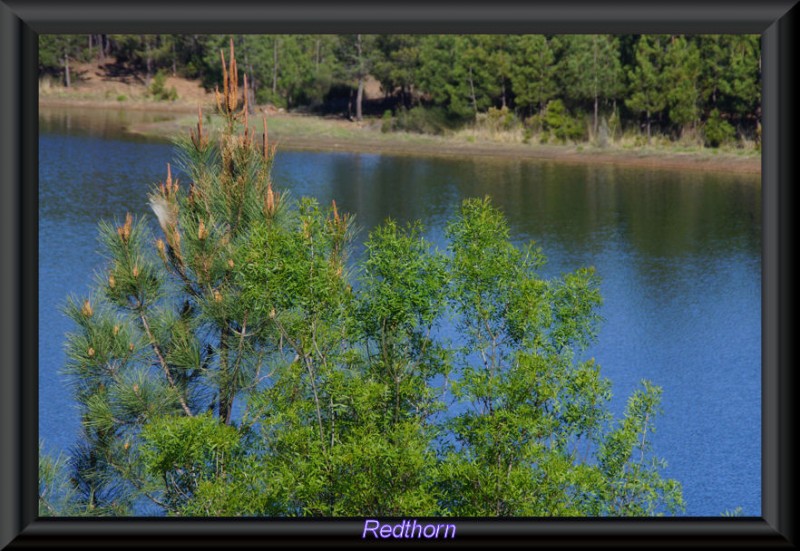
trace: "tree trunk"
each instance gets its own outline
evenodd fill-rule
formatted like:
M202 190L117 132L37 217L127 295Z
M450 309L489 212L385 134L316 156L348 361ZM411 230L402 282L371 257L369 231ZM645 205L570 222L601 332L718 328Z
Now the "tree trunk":
M273 97L277 92L278 65L278 40L276 37L273 42L273 59L272 82L272 91Z
M353 92L352 88L349 88L348 109L348 119L352 121L353 100Z
M250 97L248 98L250 113L254 113L255 106L256 100L255 101L257 85L256 80L254 77L253 65L249 65L250 80L249 85L249 91Z
M593 49L593 82L594 104L593 133L596 138L598 131L598 106L599 102L598 85L598 62L597 35L593 35L592 45Z
M356 119L360 122L362 119L362 107L364 83L364 77L365 79L362 55L362 41L361 34L358 34L356 43L357 49L358 77L358 86L356 102Z
M361 122L362 119L362 106L364 86L364 77L359 78L357 94L356 101L356 119Z
M593 130L595 137L598 131L598 117L599 103L599 99L597 95L595 95L594 100L594 107Z
M153 63L149 38L145 38L146 60L146 86L149 88L151 82L152 74Z
M469 70L469 80L471 97L476 121L477 119L478 112L476 98L474 87L474 84L472 74L472 69L470 65Z
M71 83L71 79L69 62L69 58L65 49L64 56L64 64L65 86L70 89Z
M648 110L646 114L646 118L647 124L646 122L647 130L647 140L648 144L650 143L651 135L651 120L650 113Z
M248 82L249 86L247 91L248 97L247 96L248 113L252 114L254 113L255 99L255 80L253 74L253 68L249 61L247 50L244 46L243 37L241 46L245 53L244 58L246 68L248 72Z

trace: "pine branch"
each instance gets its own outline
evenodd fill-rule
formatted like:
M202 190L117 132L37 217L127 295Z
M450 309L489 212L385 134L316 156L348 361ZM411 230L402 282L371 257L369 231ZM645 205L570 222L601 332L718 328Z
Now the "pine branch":
M140 308L140 318L144 330L164 372L171 389L175 392L185 413L190 417L194 417L182 394L178 389L170 372L169 367L161 350L152 332L149 324L142 308Z

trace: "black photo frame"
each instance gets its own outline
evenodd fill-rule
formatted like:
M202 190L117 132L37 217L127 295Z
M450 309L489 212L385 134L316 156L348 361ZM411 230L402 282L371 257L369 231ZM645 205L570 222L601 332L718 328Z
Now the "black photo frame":
M763 104L762 204L763 208L762 289L762 512L761 518L565 519L454 519L459 534L446 545L509 545L531 547L675 547L687 545L724 548L794 548L795 463L794 434L795 349L793 339L793 245L791 241L795 188L798 116L794 57L800 32L798 0L766 0L759 2L699 0L604 0L458 2L439 0L396 2L300 0L279 2L148 0L116 2L81 0L61 3L43 0L0 0L0 548L65 547L91 548L142 547L158 544L183 548L222 548L303 545L348 547L362 545L363 519L87 519L37 518L38 407L37 298L38 267L37 34L44 33L122 32L215 33L377 32L610 33L758 33L762 34ZM413 541L413 545L437 545L433 542Z

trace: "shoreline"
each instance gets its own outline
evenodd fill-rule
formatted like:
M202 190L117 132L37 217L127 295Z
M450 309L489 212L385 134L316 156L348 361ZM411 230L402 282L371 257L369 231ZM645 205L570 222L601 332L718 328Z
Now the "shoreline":
M279 144L280 148L293 151L319 151L454 158L475 157L546 161L568 164L606 164L643 168L750 174L761 174L761 156L752 154L736 154L728 152L710 153L717 150L693 151L673 151L656 148L639 149L599 148L587 144L575 145L525 144L484 140L470 141L455 138L393 132L384 134L374 121L366 121L360 125L343 119L288 113L268 115L270 140ZM47 108L79 108L88 109L145 111L176 114L173 120L129 125L124 131L133 135L167 138L181 132L186 132L196 124L197 107L184 102L173 103L157 102L121 102L105 100L51 98L39 98L39 106Z

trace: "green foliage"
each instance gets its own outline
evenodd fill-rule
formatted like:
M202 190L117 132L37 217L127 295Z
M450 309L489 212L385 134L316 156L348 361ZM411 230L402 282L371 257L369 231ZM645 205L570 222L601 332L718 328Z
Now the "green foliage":
M496 110L506 109L520 120L531 120L529 140L539 130L548 102L559 99L569 112L591 114L591 126L581 123L581 138L555 137L559 140L586 139L607 143L599 136L602 117L617 119L611 135L623 129L652 135L655 130L673 138L693 138L715 108L733 126L738 137L758 141L760 110L760 37L756 35L392 35L344 35L236 35L233 42L240 54L240 72L247 77L252 100L288 109L315 110L358 117L359 89L373 78L379 82L384 98L361 96L362 109L393 110L399 121L392 125L407 131L437 134L455 126L480 122ZM141 74L151 96L170 102L177 94L163 85L163 72L200 79L209 90L223 78L220 50L228 47L229 35L113 35L42 35L39 39L39 75L61 76L65 86L81 77L69 68L76 61L95 61L116 58L116 67Z
M621 97L625 87L624 75L621 64L619 48L614 38L606 35L566 35L560 39L562 50L558 73L562 88L568 97L593 103L594 113L593 129L595 134L598 130L600 102Z
M166 84L167 73L163 70L159 70L154 77L148 90L148 94L155 99L159 101L175 101L178 97L176 89L173 85L167 89Z
M211 481L217 485L227 481L226 466L238 451L240 435L235 428L221 424L209 412L195 417L166 416L153 419L143 426L141 432L140 459L147 474L164 481L164 488L160 497L169 509L179 510L192 500L199 484Z
M416 133L440 135L446 132L452 125L444 109L438 108L427 108L422 106L418 106L410 109L400 108L397 112L394 122L393 128L396 130Z
M58 516L77 516L90 514L87 510L81 507L77 500L74 488L69 484L67 459L61 454L54 458L43 452L43 444L40 440L39 447L38 486L38 513L39 517Z
M704 126L703 131L706 145L715 148L730 142L735 137L735 129L728 121L724 120L718 110L714 109L710 113L709 117Z
M639 40L636 46L635 55L636 64L629 72L629 80L631 88L629 98L625 100L625 104L633 111L646 114L647 136L649 140L651 133L651 123L653 116L666 107L666 83L664 75L664 48L662 36L643 35Z
M548 101L557 95L555 55L546 38L541 35L524 35L519 37L511 71L511 82L516 104L522 108L526 108L531 112L543 110Z
M584 516L655 515L681 510L681 485L659 476L664 463L653 457L650 443L661 390L647 383L631 397L626 414L615 423L607 408L612 389L593 360L578 360L581 351L595 338L601 299L595 270L585 267L549 280L537 274L545 257L533 244L519 247L511 242L508 223L488 198L467 200L447 227L445 251L431 246L420 223L401 226L391 220L371 230L359 265L349 263L354 231L352 217L309 198L292 199L273 190L270 174L273 152L264 141L252 143L229 71L228 95L221 103L224 130L213 145L200 126L180 145L182 169L192 183L187 190L169 173L149 196L161 232L155 240L145 219L100 223L100 238L107 260L89 297L68 299L64 309L76 328L67 338L67 374L81 411L83 432L71 461L68 488L52 493L58 470L45 460L40 478L40 504L51 513L125 515L153 507L158 514L224 516ZM461 334L455 343L443 338L440 329L453 322Z
M381 133L390 133L393 129L394 123L392 114L392 110L386 110L382 116L381 129Z
M491 106L487 112L482 122L487 127L493 132L502 131L508 131L513 129L517 124L517 120L513 113L506 107L498 109Z
M670 119L683 128L693 124L698 120L700 111L700 97L699 80L701 72L701 65L700 52L695 43L689 41L684 37L674 37L667 48L665 59L665 77L671 85L666 92Z
M401 105L408 108L414 100L413 89L418 79L418 73L421 65L420 54L420 47L421 37L417 35L396 34L394 35L377 35L375 42L375 55L372 73L375 78L381 82L381 86L384 91L390 93L398 91L401 97Z
M551 100L547 105L544 114L541 118L544 141L550 135L560 142L565 142L571 140L579 140L585 137L585 129L581 122L570 116L564 104L561 100Z

